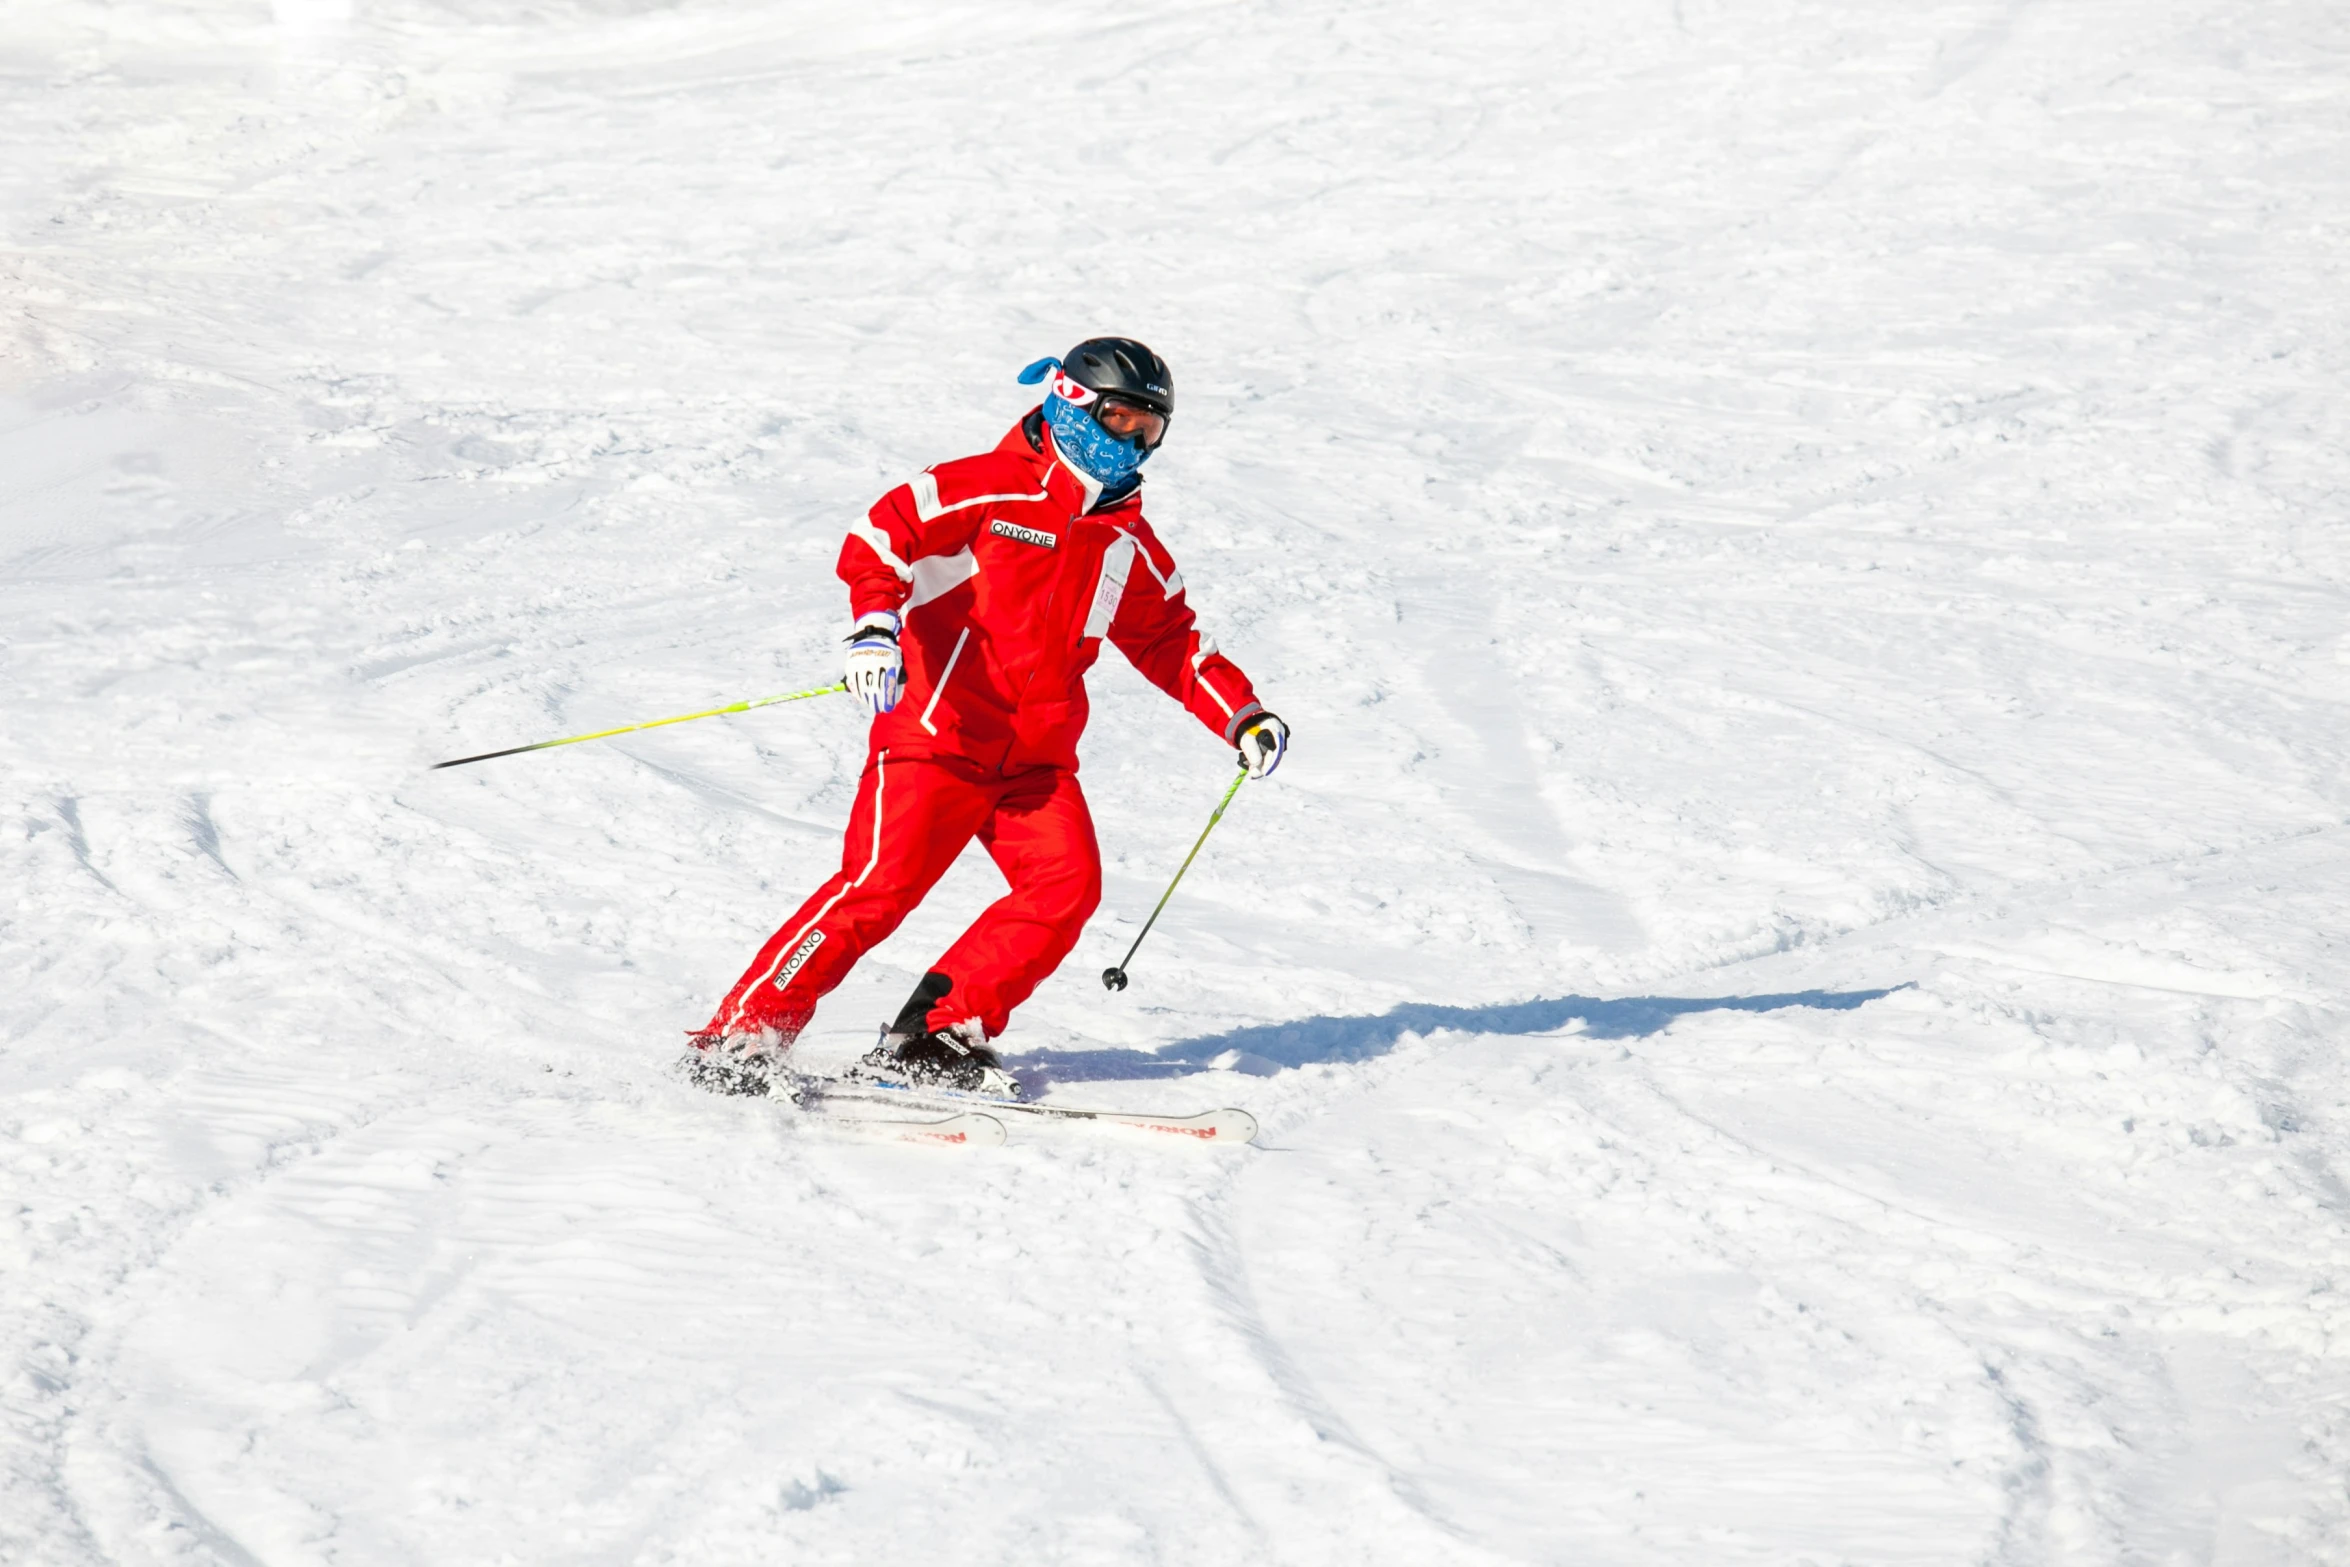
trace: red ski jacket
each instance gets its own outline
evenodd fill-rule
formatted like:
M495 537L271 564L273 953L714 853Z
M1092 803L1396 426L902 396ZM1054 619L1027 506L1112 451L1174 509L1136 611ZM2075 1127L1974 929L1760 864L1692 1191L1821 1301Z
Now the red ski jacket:
M1246 676L1196 630L1180 573L1142 514L1138 491L1099 508L1100 486L1057 458L1049 428L1032 413L988 453L941 463L888 493L848 533L836 570L849 587L853 613L898 611L906 673L898 706L873 722L872 745L896 756L951 755L1009 774L1040 766L1076 769L1076 743L1089 715L1083 679L1107 638L1149 679L1231 744L1245 720L1262 709Z

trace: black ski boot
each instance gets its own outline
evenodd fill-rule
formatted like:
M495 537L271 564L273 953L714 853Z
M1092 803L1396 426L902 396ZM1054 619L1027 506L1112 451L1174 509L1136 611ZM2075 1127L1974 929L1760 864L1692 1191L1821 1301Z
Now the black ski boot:
M933 1030L928 1023L929 1010L952 990L951 977L933 970L924 976L896 1020L883 1033L879 1044L861 1060L859 1075L875 1081L916 1089L946 1089L1007 1099L1020 1098L1021 1088L986 1042L984 1032L976 1019Z

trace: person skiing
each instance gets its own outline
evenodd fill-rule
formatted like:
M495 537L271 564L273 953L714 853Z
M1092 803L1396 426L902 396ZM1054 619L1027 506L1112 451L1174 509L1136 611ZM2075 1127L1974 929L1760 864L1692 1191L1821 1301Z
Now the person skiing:
M1131 338L1103 337L1025 367L1021 384L1049 383L1046 396L989 452L938 464L888 492L847 533L836 568L850 592L846 685L871 708L868 755L849 818L841 866L767 941L693 1041L686 1063L693 1078L720 1091L759 1093L824 996L915 907L976 836L1010 885L930 968L862 1066L880 1081L1017 1095L992 1045L1012 1013L1070 952L1101 894L1099 850L1077 774L1076 746L1089 714L1084 679L1105 640L1236 751L1252 779L1271 775L1286 753L1288 727L1258 701L1249 678L1196 629L1180 572L1141 511L1141 468L1163 441L1174 413L1172 373L1157 354Z

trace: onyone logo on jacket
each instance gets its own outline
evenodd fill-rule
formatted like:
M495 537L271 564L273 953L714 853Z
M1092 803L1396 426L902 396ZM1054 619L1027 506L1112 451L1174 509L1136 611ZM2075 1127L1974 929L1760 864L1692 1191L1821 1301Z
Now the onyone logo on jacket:
M1041 547L1049 550L1057 547L1057 536L1051 533L1029 528L1004 520L998 519L990 523L990 531L999 536L1016 541Z

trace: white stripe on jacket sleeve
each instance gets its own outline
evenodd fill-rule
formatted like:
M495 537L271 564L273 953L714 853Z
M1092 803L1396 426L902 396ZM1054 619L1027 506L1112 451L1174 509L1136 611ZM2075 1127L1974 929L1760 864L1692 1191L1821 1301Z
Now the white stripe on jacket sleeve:
M910 575L912 590L905 608L908 612L941 596L975 577L979 570L973 551L967 548L950 556L927 556L915 562Z
M950 512L993 502L1033 502L1048 499L1049 491L1042 489L1033 493L1009 493L978 495L952 503L944 503L938 489L935 474L926 470L910 481L908 486L914 498L918 518L926 523Z
M864 541L888 567L902 580L911 581L914 573L907 563L896 554L889 536L868 519L861 518L849 525L847 532L850 537Z

